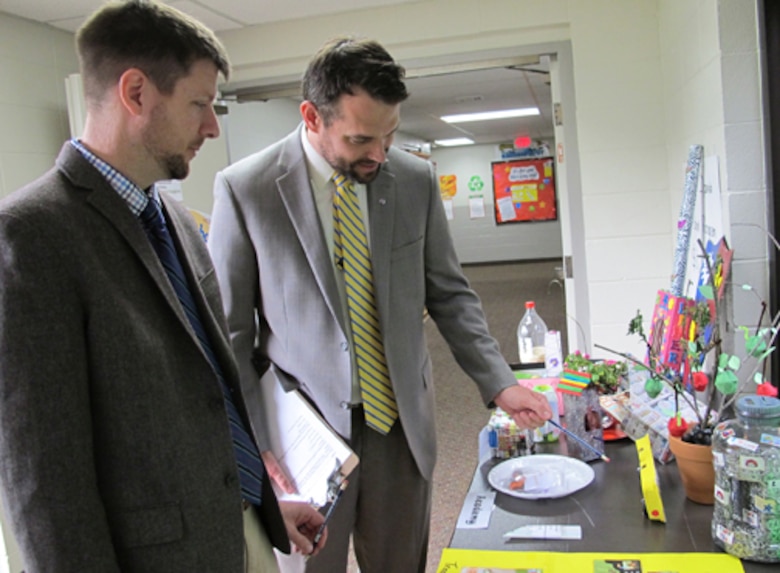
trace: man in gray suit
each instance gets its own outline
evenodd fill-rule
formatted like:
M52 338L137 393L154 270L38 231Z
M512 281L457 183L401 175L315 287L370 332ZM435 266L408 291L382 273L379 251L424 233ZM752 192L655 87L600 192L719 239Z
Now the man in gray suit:
M121 572L153 573L266 572L277 570L271 544L289 552L289 539L306 552L323 517L306 504L278 505L252 439L247 417L214 271L206 248L186 208L153 190L154 181L186 177L190 161L206 139L220 132L213 106L218 75L230 72L227 57L216 37L201 24L164 5L138 0L103 6L77 34L88 114L82 139L65 143L52 171L0 202L0 478L3 500L28 573ZM147 213L168 230L164 242L145 225Z
M217 175L209 245L226 304L226 313L248 407L262 451L269 447L259 386L278 383L301 390L362 459L331 521L329 546L306 564L307 572L345 572L350 533L362 573L407 573L424 571L428 539L432 476L435 460L434 392L430 360L424 338L423 317L425 308L442 333L462 368L474 379L487 406L499 405L523 427L538 427L551 415L544 397L519 386L488 329L479 300L462 273L452 242L432 164L390 146L399 123L400 103L407 97L402 68L374 41L339 39L325 45L310 63L303 79L302 126L278 143L227 168ZM270 361L270 369L259 379L252 367L252 358ZM269 451L263 454L272 476L284 482Z

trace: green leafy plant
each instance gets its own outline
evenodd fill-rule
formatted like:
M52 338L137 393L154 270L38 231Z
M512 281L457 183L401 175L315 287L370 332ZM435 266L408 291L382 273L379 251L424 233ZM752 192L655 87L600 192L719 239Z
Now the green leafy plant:
M579 351L575 351L567 356L564 362L565 367L571 370L579 372L586 373L591 375L591 382L601 394L612 394L620 390L621 382L628 373L628 365L626 361L606 360L591 360L588 354L584 354Z

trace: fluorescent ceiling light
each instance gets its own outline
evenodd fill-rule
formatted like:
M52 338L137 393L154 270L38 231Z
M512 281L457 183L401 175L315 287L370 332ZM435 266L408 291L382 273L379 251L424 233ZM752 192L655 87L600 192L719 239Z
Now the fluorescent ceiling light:
M461 123L468 122L510 118L515 117L522 117L536 115L540 113L538 107L531 107L527 108L522 108L485 112L441 116L442 120L448 123Z
M470 145L476 143L471 139L463 137L461 138L456 138L440 140L436 140L433 142L437 145L447 147L453 146Z

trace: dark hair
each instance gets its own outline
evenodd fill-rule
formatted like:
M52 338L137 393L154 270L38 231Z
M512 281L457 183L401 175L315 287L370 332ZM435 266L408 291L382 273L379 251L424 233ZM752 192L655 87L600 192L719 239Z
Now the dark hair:
M316 106L326 125L336 115L339 97L344 94L354 95L356 89L364 90L373 98L388 104L396 104L405 100L408 96L404 80L405 71L377 41L344 37L334 39L328 42L321 48L310 62L304 74L302 82L302 96Z
M110 86L115 85L119 78L127 69L137 68L144 72L162 93L170 94L178 81L189 73L193 63L204 59L212 61L225 78L229 77L230 67L226 51L213 32L196 20L171 7L152 0L131 0L124 2L114 2L107 4L93 14L77 32L76 39L87 100L99 101Z

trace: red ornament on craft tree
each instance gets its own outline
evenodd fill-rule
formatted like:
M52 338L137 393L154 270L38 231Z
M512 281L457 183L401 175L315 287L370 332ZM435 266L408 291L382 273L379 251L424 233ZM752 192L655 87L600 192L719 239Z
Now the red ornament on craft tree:
M778 389L769 382L766 381L758 386L756 392L759 395L769 396L776 397L778 396Z
M668 430L670 435L677 438L681 438L686 432L688 428L688 425L685 419L680 418L678 421L677 416L671 417L668 422Z
M693 373L692 378L693 386L696 391L701 392L705 390L709 382L709 379L706 373L700 371Z

